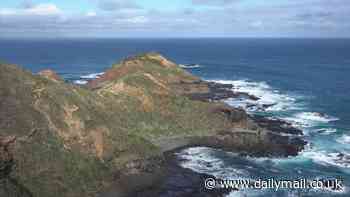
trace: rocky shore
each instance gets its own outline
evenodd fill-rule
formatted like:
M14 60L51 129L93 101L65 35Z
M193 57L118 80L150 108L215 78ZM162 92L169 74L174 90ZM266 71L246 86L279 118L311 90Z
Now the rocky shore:
M247 98L252 100L255 101L259 100L259 98L253 95L248 94L243 92L236 92L232 91L233 85L229 84L222 84L213 82L209 82L201 80L197 80L199 81L188 82L180 81L180 84L182 91L186 93L184 95L188 97L193 100L204 101L208 102L213 101L220 101L225 99L234 98L243 98L241 99Z
M216 178L209 175L197 173L191 170L183 168L178 164L182 161L177 158L175 153L181 149L170 151L165 153L166 167L164 179L161 182L154 186L135 193L129 196L138 197L152 196L167 197L223 197L228 194L231 190L210 190L206 189L204 183L207 178Z
M150 187L146 187L140 191L127 195L129 197L160 196L161 197L223 197L233 191L229 189L213 190L207 190L204 185L206 178L216 178L206 174L198 173L180 166L181 160L175 155L182 150L190 147L203 146L223 149L229 151L239 152L243 156L249 155L255 157L279 157L296 156L304 147L307 143L299 137L304 134L301 130L293 127L291 123L278 119L272 119L258 115L249 115L250 118L253 120L252 125L269 130L268 137L260 144L257 142L256 146L248 146L254 139L259 137L254 134L252 138L247 137L251 131L243 130L235 132L236 136L232 136L232 132L222 132L216 136L212 136L189 138L183 138L167 139L158 145L163 148L165 159L164 171L165 175L159 183ZM191 94L187 95L190 99L210 102L219 101L230 98L245 97L249 99L259 100L259 98L242 92L232 92L233 85L220 84L213 82L197 81L192 84L185 83L188 86L194 86L206 84L210 86L208 93ZM234 113L235 109L229 106L225 106L215 110L224 112L226 116L234 122L236 117L232 117L232 113L237 117L237 112ZM275 145L270 147L266 146L266 141ZM243 116L249 117L244 110L242 111ZM239 141L246 138L246 141ZM242 117L237 118L242 120Z
M307 143L302 139L302 132L285 121L247 114L243 109L234 108L221 101L232 97L257 101L258 97L241 92L234 92L231 85L203 81L187 72L171 61L156 53L148 53L128 58L113 66L97 79L91 81L85 86L78 86L67 83L52 71L46 70L35 75L14 65L0 64L0 196L16 195L33 197L50 196L86 196L90 197L159 196L170 197L185 196L223 196L229 191L206 191L203 186L203 181L208 175L199 174L180 167L178 160L173 153L187 147L203 146L221 149L257 157L284 157L297 155Z
M222 131L213 136L190 137L172 138L162 139L158 142L154 142L162 149L164 157L164 161L161 168L155 171L151 170L152 174L138 176L134 182L141 185L138 192L134 190L135 186L129 191L119 196L134 197L154 196L165 197L223 197L233 191L228 189L214 190L207 190L204 185L204 181L208 178L216 178L206 174L198 173L180 166L181 160L175 154L186 148L201 146L216 148L240 153L243 157L248 155L255 157L284 157L297 155L307 143L299 137L304 133L300 130L295 128L289 123L285 121L277 119L270 119L263 116L255 115L248 115L245 111L241 109L241 114L237 113L238 109L225 105L215 108L211 113L224 113L227 118L233 122L250 117L251 119L250 125L253 129L260 128L270 130L264 138L249 130L238 130L233 133L228 131ZM209 92L197 94L198 98L195 94L187 95L190 99L208 102L216 102L228 98L245 96L258 100L259 98L239 92L232 93L231 89L234 88L230 85L201 81L195 81L192 87L205 84L210 84ZM102 197L111 197L120 192L112 191L107 194L100 195ZM161 179L148 186L148 180L153 180L155 176ZM256 139L262 140L259 143ZM187 82L186 85L191 85ZM129 181L124 181L129 184Z

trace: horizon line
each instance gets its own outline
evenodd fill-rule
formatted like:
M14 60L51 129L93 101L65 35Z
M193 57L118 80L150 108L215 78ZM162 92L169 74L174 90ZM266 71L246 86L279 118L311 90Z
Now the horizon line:
M20 40L49 40L58 39L56 40L63 39L155 39L159 40L170 39L350 39L350 35L349 37L325 37L321 36L317 37L310 36L304 37L278 36L274 37L274 36L251 37L249 36L243 37L245 36L226 36L228 37L220 36L212 36L184 37L178 37L174 36L164 37L126 37L122 36L118 37L85 37L69 36L47 37L18 37L14 36L16 37L0 37L0 40L11 40L15 39Z

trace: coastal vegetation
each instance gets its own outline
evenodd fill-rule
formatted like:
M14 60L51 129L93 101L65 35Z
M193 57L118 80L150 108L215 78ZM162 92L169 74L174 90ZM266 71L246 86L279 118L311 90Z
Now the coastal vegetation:
M85 87L67 83L52 71L47 71L33 74L18 66L4 63L0 63L0 196L42 197L46 196L55 197L97 196L110 188L121 184L122 178L142 174L154 175L164 170L165 160L163 152L187 146L204 145L251 153L272 154L276 152L282 156L297 153L304 145L296 144L288 144L288 140L273 141L280 138L287 139L275 133L272 138L267 130L261 127L242 110L232 108L219 101L211 102L194 99L188 95L199 94L211 94L212 89L209 84L190 74L171 61L156 53L149 53L127 58L114 65L99 78L91 81ZM128 192L134 188L119 190Z

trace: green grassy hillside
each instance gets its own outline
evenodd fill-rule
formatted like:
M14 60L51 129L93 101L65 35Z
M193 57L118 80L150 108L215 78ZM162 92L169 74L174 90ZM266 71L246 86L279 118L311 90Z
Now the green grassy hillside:
M181 82L189 82L199 80L155 52L125 59L120 63L111 67L102 77L89 83L88 87L76 86L46 75L34 75L15 65L0 64L0 166L0 196L13 196L58 197L95 196L100 191L109 187L120 173L133 173L144 170L145 167L129 165L135 162L144 163L148 160L157 161L162 161L162 154L159 147L153 142L163 138L190 136L204 136L214 134L218 131L229 129L236 125L219 113L213 113L213 109L223 104L218 104L190 100L175 89ZM8 143L11 138L15 139ZM7 168L9 162L11 167Z

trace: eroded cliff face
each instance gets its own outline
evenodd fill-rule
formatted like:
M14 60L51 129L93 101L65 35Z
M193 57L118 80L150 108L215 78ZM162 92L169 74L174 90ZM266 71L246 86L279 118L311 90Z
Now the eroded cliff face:
M91 81L86 88L66 83L53 72L47 70L35 75L14 65L0 64L0 194L5 196L15 192L28 196L66 196L94 196L110 187L128 177L141 174L155 175L163 170L163 151L190 145L206 145L216 147L224 147L249 153L258 147L259 152L271 153L274 149L284 152L284 141L280 145L268 136L268 132L253 122L244 111L232 108L220 102L207 102L206 100L192 98L193 94L222 94L221 90L215 92L210 84L202 82L159 54L151 53L125 59L119 64L115 65L98 79ZM120 189L128 192L134 188ZM241 134L242 130L250 132Z
M121 124L124 110L117 103L111 107L108 100L91 91L65 83L57 83L56 79L39 75L33 75L14 65L0 65L0 139L14 139L10 145L2 146L1 158L8 172L7 177L14 180L28 189L33 196L95 196L98 191L107 186L113 179L114 174L125 167L129 161L147 159L153 157L161 157L156 147L142 138L127 131ZM111 117L105 111L109 110L119 113ZM7 158L11 158L12 162L10 166Z

